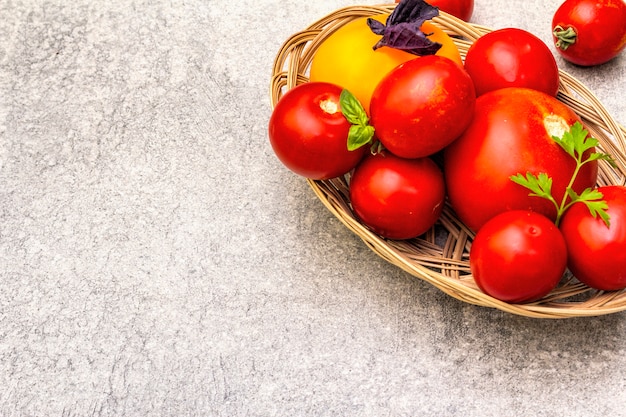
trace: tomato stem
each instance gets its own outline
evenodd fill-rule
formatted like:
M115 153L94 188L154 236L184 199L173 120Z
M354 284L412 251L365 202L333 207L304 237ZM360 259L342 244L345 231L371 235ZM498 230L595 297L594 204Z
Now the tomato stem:
M573 199L568 204L566 203L569 196L569 192L565 192L562 199L561 204L557 208L557 214L555 223L558 228L561 219L566 210L573 204L579 200ZM581 168L585 162L582 161L582 155L577 154L576 161L576 167L572 176L565 190L571 190Z
M556 37L557 41L555 44L556 47L562 50L566 50L575 43L577 38L577 34L574 28L572 27L563 28L562 26L558 25L553 29L553 35Z

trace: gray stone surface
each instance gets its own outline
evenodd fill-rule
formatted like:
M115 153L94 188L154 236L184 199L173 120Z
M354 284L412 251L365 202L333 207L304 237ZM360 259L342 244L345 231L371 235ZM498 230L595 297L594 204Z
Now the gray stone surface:
M0 416L29 416L626 416L626 314L560 321L530 319L465 304L398 270L373 254L319 203L304 181L282 168L269 147L265 130L270 113L268 89L272 60L285 38L337 8L352 4L377 4L371 1L202 0L72 1L0 0ZM549 41L549 23L557 2L550 0L515 2L477 0L473 21L494 28L513 26L524 28ZM626 55L594 69L575 68L559 59L559 65L589 86L621 124L626 122L624 91L626 60Z

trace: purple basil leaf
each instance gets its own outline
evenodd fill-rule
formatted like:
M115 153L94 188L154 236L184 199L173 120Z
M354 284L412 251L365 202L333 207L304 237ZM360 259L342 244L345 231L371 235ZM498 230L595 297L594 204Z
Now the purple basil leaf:
M378 35L382 36L384 35L386 26L384 24L377 20L370 18L368 18L367 22L372 32Z
M439 12L438 8L429 4L423 0L402 0L390 15L386 22L387 26L402 23L407 23L411 22L416 24L419 27L426 21L438 16Z
M430 5L423 0L402 0L386 20L386 25L370 17L367 22L372 32L383 37L372 48L377 49L383 46L387 46L420 56L435 54L440 49L442 45L427 38L428 35L422 32L420 28L425 21L431 19L439 14L439 9Z
M420 56L436 54L435 53L440 49L441 45L428 39L426 35L418 28L411 24L406 23L402 24L398 24L392 27L387 26L383 37L374 45L374 49L384 46L387 46Z

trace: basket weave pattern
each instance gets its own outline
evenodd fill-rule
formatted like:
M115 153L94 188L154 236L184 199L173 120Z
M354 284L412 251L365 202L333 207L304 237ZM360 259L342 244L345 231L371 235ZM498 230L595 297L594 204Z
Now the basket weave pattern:
M493 308L528 317L547 318L560 318L602 315L626 310L626 290L611 292L596 291L584 285L570 275L566 275L556 289L539 301L527 304L508 304L485 294L476 286L469 269L469 255L473 234L455 215L451 208L447 205L438 223L422 237L405 241L395 241L382 238L370 231L354 217L349 200L348 179L343 177L324 181L307 180L310 186L325 206L348 228L357 235L378 255L412 275L428 282L451 296L468 303ZM396 5L348 7L340 9L314 23L304 30L293 35L283 44L275 59L270 89L271 103L273 107L284 93L299 84L308 82L308 71L313 55L320 44L335 30L356 18L391 12ZM601 160L599 167L598 185L615 184L624 185L626 181L626 129L616 122L592 93L576 79L560 70L561 79L558 99L572 108L582 119L589 132L600 141L600 150L611 155L617 164L616 169ZM463 58L474 41L491 30L485 27L467 23L441 11L432 21L452 37Z

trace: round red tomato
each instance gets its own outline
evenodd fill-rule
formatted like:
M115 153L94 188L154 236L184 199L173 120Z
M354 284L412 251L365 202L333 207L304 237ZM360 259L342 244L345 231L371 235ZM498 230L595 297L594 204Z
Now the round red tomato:
M440 10L452 15L464 21L469 22L472 16L474 8L474 0L427 0L428 4L438 7ZM399 3L401 0L395 0L395 3Z
M396 155L406 158L416 158L432 155L445 147L463 132L471 120L476 99L472 80L463 68L447 58L435 55L431 55L409 61L397 67L384 77L374 91L370 105L371 123L374 127L378 138L385 148Z
M610 291L626 288L626 187L620 186L606 186L597 188L603 194L608 206L607 212L611 218L609 228L600 217L594 217L584 203L576 203L567 210L561 219L560 228L565 238L569 254L568 266L571 272L582 282L593 288Z
M598 65L607 62L617 56L626 46L626 3L622 0L565 0L554 14L552 22L553 38L558 53L565 59L577 65L586 66Z
M555 58L547 45L539 38L527 31L516 28L506 28L490 32L477 39L468 50L465 61L465 68L474 81L477 96L479 96L489 91L507 87L525 87L535 89L556 96L559 86L559 72Z
M408 159L400 158L387 152L367 156L355 169L350 182L350 198L356 216L366 225L376 233L389 239L407 239L416 237L424 233L434 225L443 210L445 197L445 187L442 172L430 158Z
M519 173L524 175L529 172L533 174L545 173L553 179L552 194L556 201L560 202L576 167L575 161L551 137L560 137L579 119L573 111L554 97L536 90L521 88L507 88L489 92L479 97L476 102L476 108L473 120L463 135L444 150L444 170L450 203L459 217L469 228L476 231L490 218L503 211L515 209L534 210L554 220L556 216L556 207L546 199L529 195L529 190L513 182L510 177ZM580 193L586 188L595 186L597 175L597 161L584 164L573 185L574 192Z
M511 303L524 303L537 300L545 296L557 286L566 269L567 259L567 250L564 239L559 230L551 220L535 212L519 210L503 212L489 220L477 233L470 249L470 268L476 283L483 292L500 300Z
M287 168L304 177L317 180L329 179L345 174L354 168L362 158L368 147L363 147L350 152L347 145L349 130L351 125L341 112L340 99L342 88L333 84L321 82L310 82L298 86L285 93L276 105L270 118L268 132L271 145L278 158Z

